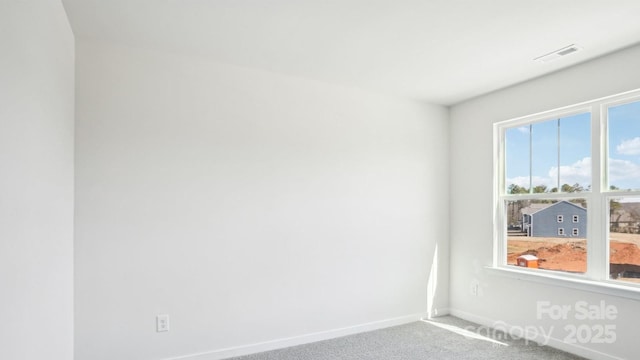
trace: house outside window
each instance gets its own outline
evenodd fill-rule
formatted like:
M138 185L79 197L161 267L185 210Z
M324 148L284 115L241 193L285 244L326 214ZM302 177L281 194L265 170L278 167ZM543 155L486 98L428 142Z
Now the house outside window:
M496 198L495 257L493 265L507 269L515 264L515 259L531 250L535 250L541 260L539 269L526 269L531 272L553 271L558 276L570 275L598 281L623 281L625 285L640 287L640 178L640 90L538 114L496 123L494 127L496 172L494 179ZM561 225L566 217L572 220L573 226L569 237ZM530 249L531 241L525 237L536 237L537 249ZM635 254L623 259L622 254Z

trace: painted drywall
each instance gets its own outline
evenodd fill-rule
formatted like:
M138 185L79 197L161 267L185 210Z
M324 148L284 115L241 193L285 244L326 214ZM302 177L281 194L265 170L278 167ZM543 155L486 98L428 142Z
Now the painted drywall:
M450 307L453 314L486 324L500 322L518 327L532 326L543 327L545 331L554 330L552 337L561 341L569 334L564 328L567 324L590 325L589 321L584 322L553 320L547 317L537 318L537 301L548 301L552 304L574 306L580 300L599 306L600 300L617 307L619 314L617 320L598 323L616 325L617 340L612 344L597 344L592 342L568 346L555 342L570 350L594 358L616 358L631 359L637 357L637 324L640 320L640 303L634 300L528 282L494 275L483 268L492 264L492 190L493 143L492 123L640 88L640 73L636 70L640 59L640 47L634 47L590 62L456 105L451 110L451 249L451 278ZM473 295L474 283L479 285L478 297Z
M77 46L76 203L76 354L78 360L125 359L166 359L189 355L202 360L299 343L418 319L427 313L443 313L448 303L448 111L444 108L276 74L207 62L201 59L103 44L79 42ZM155 331L155 315L170 314L171 330L162 334Z
M0 359L25 360L47 359L58 360L71 360L73 356L73 259L74 69L74 39L61 1L9 1L0 4L0 133Z

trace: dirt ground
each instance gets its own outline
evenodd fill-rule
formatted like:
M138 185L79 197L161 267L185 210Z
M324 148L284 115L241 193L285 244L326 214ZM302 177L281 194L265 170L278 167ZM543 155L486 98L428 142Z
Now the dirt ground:
M517 257L523 254L532 254L540 259L539 267L544 269L574 272L586 272L586 239L540 238L517 236L508 236L508 254L507 263L515 266ZM625 267L640 268L640 235L636 234L611 233L610 261L612 269L625 269Z

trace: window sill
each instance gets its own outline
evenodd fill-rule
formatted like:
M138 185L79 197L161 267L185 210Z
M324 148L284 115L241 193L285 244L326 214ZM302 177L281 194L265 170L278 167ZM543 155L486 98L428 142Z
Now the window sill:
M640 300L640 287L630 284L622 284L612 281L596 281L573 275L558 275L553 272L547 271L520 269L514 266L493 267L487 266L485 268L489 274L548 285L579 290L623 298L636 300Z

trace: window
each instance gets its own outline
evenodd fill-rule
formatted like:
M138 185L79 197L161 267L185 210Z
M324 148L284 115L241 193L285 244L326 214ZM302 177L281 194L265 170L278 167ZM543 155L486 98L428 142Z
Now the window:
M509 268L516 265L516 257L534 252L540 261L538 269L525 269L530 272L553 271L556 276L576 276L591 280L617 282L640 288L640 90L535 115L515 119L495 124L495 189L496 195L495 266ZM566 216L572 220L571 237L560 225Z

